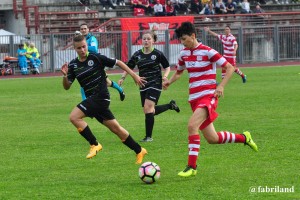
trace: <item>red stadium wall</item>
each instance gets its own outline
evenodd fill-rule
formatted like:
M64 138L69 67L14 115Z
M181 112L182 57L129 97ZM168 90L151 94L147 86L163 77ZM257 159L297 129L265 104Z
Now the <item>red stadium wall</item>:
M133 31L131 39L132 39L132 44L135 45L141 45L142 43L142 31L144 30L148 30L163 31L171 29L176 29L182 22L189 21L193 23L194 21L194 16L181 16L173 17L175 16L171 17L156 17L134 18L122 18L120 19L121 23L121 28L124 32L122 36L123 44L127 44L128 35L128 31ZM128 58L128 49L127 45L122 45L122 60L127 60ZM170 43L175 43L179 41L175 40L170 41ZM157 41L160 43L164 43L164 41ZM170 39L171 38L176 38L171 35ZM174 34L174 32L171 33Z

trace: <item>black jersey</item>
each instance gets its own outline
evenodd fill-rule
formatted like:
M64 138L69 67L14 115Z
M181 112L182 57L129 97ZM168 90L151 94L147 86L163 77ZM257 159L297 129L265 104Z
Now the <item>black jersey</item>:
M110 98L106 83L106 74L104 70L105 67L109 67L111 68L116 64L117 60L108 58L106 56L95 53L88 53L87 59L83 62L80 62L78 58L73 59L68 66L68 81L72 84L76 78L80 85L84 90L86 97L93 95L97 95L101 97L101 99L105 99L109 100Z
M139 71L139 76L141 77L145 77L147 81L144 88L141 88L141 90L145 90L151 87L151 88L161 90L162 88L162 80L161 67L165 68L169 67L169 63L167 59L162 52L154 48L152 52L148 54L144 54L142 49L136 51L128 62L127 65L132 69L136 66L138 67Z

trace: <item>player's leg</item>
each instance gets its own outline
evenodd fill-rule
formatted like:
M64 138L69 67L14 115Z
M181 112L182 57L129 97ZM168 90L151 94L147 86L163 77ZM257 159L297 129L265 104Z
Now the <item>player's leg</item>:
M236 65L236 58L235 57L233 58L227 59L230 63L231 65L235 67L235 73L239 75L242 79L243 83L246 83L246 75L244 74L243 73Z
M222 67L221 72L221 78L223 79L224 78L226 73L226 69Z
M110 87L114 88L115 89L119 92L121 102L122 101L125 99L125 94L123 88L120 86L115 82L111 80L107 77L106 78L107 86Z
M146 134L145 138L140 141L142 142L149 142L153 141L152 136L153 129L154 125L154 114L155 102L146 98L144 101L143 112L144 110L145 118L145 126Z
M188 127L188 134L189 132L188 140L188 151L189 149L188 158L188 163L186 167L183 171L179 172L178 175L184 177L188 177L194 175L196 175L197 171L196 169L197 167L197 162L198 156L200 149L200 140L199 129L200 125L204 122L208 115L208 113L207 108L203 107L205 108L197 108L189 120Z
M254 151L258 151L258 147L257 146L252 139L250 132L247 131L242 134L238 134L227 131L223 131L217 132L216 131L213 125L213 123L212 123L208 125L208 126L201 130L205 138L208 142L210 144L217 144L236 143L243 143L246 145L250 146Z
M171 100L170 103L161 105L156 105L155 108L155 115L158 115L168 110L175 110L176 112L180 112L180 110L175 101L173 100Z
M91 158L95 156L96 156L97 152L101 151L102 149L102 148L101 144L99 144L96 138L93 134L88 125L83 119L86 115L84 114L82 110L81 110L77 107L75 107L72 111L70 115L70 119L71 123L75 126L82 137L83 137L89 142L90 146L90 151L86 157L87 158Z
M113 119L109 120L104 120L103 123L106 127L110 129L110 131L114 133L120 138L123 143L124 144L136 153L136 164L141 164L144 157L147 153L146 149L143 148L136 142L135 141L128 132L128 131L121 126L120 125L116 119Z
M243 83L246 83L247 79L246 75L237 67L235 65L235 71L234 72L240 76L241 76Z

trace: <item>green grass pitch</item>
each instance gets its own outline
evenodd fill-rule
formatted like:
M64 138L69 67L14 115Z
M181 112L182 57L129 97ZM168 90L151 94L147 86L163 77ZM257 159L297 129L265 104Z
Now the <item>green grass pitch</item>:
M169 111L156 117L152 143L141 143L149 152L143 161L153 161L161 167L161 178L156 184L145 185L138 177L138 167L135 163L135 153L121 143L119 139L95 120L87 119L89 126L103 146L103 151L90 161L85 158L90 146L77 132L68 119L70 111L80 100L79 86L76 82L68 92L62 88L62 77L13 79L0 79L0 162L0 199L96 199L131 200L157 199L161 200L216 199L300 199L300 155L299 151L300 131L300 66L276 67L240 68L248 77L247 83L243 84L239 76L235 74L225 89L225 97L220 99L218 109L219 117L214 123L217 131L228 130L237 133L249 130L260 151L256 153L242 144L209 145L202 136L197 176L189 178L182 178L176 175L187 165L187 122L192 113L188 101L188 79L186 73L166 91L162 92L159 104L167 103L174 98L181 109L180 113ZM144 137L144 119L138 89L128 76L124 84L126 96L125 102L121 102L117 92L110 88L111 98L111 109L120 124L128 130L137 142ZM269 187L294 188L294 192L289 193L277 192L250 192L251 188L260 187ZM121 75L109 75L111 79L118 80Z

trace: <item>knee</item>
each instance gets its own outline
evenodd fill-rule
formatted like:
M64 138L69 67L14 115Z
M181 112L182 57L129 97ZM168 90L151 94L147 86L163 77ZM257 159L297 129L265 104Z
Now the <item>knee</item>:
M69 119L72 124L77 124L75 123L79 120L78 119L76 116L71 114L69 117Z
M145 114L150 113L154 113L154 106L150 105L145 103L144 106L143 110Z
M188 130L189 134L196 134L194 133L198 132L198 127L197 127L193 124L189 123L188 126Z

